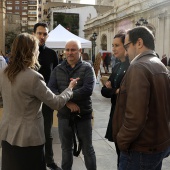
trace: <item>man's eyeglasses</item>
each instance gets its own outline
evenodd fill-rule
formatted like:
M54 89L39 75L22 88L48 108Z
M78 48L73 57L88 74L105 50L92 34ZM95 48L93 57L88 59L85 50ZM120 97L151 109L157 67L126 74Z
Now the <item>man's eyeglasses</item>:
M126 44L125 43L124 47L126 51L127 51L127 50L129 46L132 42L130 42Z

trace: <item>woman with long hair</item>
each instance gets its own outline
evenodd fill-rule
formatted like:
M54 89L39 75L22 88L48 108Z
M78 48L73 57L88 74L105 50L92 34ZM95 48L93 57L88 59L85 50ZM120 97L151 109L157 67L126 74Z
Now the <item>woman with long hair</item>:
M3 112L2 119L0 123L0 140L2 140L2 170L46 170L43 147L45 142L44 129L43 118L41 108L42 102L43 102L52 108L57 110L63 107L72 96L72 89L76 84L78 79L73 79L70 83L65 91L59 95L55 95L49 88L47 88L42 75L35 71L36 67L39 67L38 60L39 48L38 44L38 40L32 35L25 33L21 33L23 34L18 35L14 41L12 47L11 56L8 65L5 69L0 70L0 93L2 94L3 106Z
M125 32L120 32L114 36L112 47L113 55L117 58L115 59L119 59L120 63L119 61L112 69L112 73L109 78L108 80L102 88L101 91L102 96L106 97L107 98L111 98L111 107L110 116L106 133L105 138L106 138L110 141L113 142L112 135L112 121L115 108L117 95L119 91L120 84L129 66L129 62L128 57L127 58L125 47L124 49ZM120 152L118 147L116 143L115 144L116 150L118 157L118 161L117 165L119 166L119 158Z

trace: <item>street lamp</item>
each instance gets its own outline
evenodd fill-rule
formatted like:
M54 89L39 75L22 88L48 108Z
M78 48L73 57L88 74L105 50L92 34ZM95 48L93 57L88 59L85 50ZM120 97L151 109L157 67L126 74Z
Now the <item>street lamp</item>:
M136 27L139 26L147 26L148 25L148 21L142 17L135 23Z
M90 39L92 42L92 60L94 64L95 58L95 52L96 42L95 42L97 38L97 34L98 33L94 32L91 37Z

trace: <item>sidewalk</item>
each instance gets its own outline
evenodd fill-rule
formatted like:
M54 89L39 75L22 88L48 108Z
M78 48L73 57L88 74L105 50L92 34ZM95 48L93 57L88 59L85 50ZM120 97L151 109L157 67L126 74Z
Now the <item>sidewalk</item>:
M96 153L97 163L97 170L117 170L117 157L114 145L114 143L110 142L109 142L104 138L109 118L110 108L110 99L107 99L101 96L100 90L102 86L100 82L98 81L99 84L96 84L96 86L94 92L92 96L93 105L94 113L94 120L92 121L93 125L93 145ZM54 150L55 160L60 167L61 163L61 149L58 134L57 128L53 128L53 133L54 137L53 146ZM73 170L86 170L84 163L82 153L78 158L74 156ZM168 159L164 159L162 170L169 170L170 164L170 157L166 158Z
M97 83L94 92L92 96L93 105L94 113L94 118L92 122L93 124L93 145L96 153L97 163L97 170L117 170L117 157L114 145L114 143L110 142L107 141L104 137L109 118L110 108L110 99L107 99L101 96L100 90L102 86L100 82ZM53 128L53 135L54 137L53 142L54 158L56 163L60 166L61 164L61 146L58 135L58 130L55 122L55 126ZM84 163L83 156L81 153L79 157L74 157L74 161L72 170L86 170ZM163 163L162 170L169 170L170 164L170 157L169 157L165 159L164 159ZM0 165L1 163L1 149L0 151Z

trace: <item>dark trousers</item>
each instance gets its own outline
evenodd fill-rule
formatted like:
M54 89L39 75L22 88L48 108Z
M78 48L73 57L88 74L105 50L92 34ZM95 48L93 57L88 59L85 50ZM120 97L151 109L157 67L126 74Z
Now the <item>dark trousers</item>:
M105 64L107 70L109 73L109 64Z
M8 143L9 142L3 141L2 142L2 169L0 170L46 170L46 167L44 155L44 145L37 146L23 147L13 146Z
M122 152L121 150L120 154L120 157L119 170L161 170L162 168L162 163L163 159L169 156L170 154L170 147L168 147L168 148L160 152L153 153L147 154L149 153L145 153L134 151Z
M115 143L116 152L118 157L117 160L117 167L119 167L120 159L120 151L118 147L117 143Z
M91 119L87 119L79 122L77 122L77 129L79 137L82 142L82 152L84 156L85 165L87 170L95 170L97 169L96 164L96 157L94 149L92 143L92 130ZM73 159L73 148L72 150L73 142L73 135L71 127L69 124L69 120L67 119L63 119L59 118L58 121L58 125L59 135L61 143L62 153L62 169L65 170L70 170L72 169Z
M44 119L44 129L46 142L45 145L45 160L47 164L54 163L53 152L52 143L53 139L52 134L53 116L53 110L49 107L47 105L43 104L42 109L42 111Z

